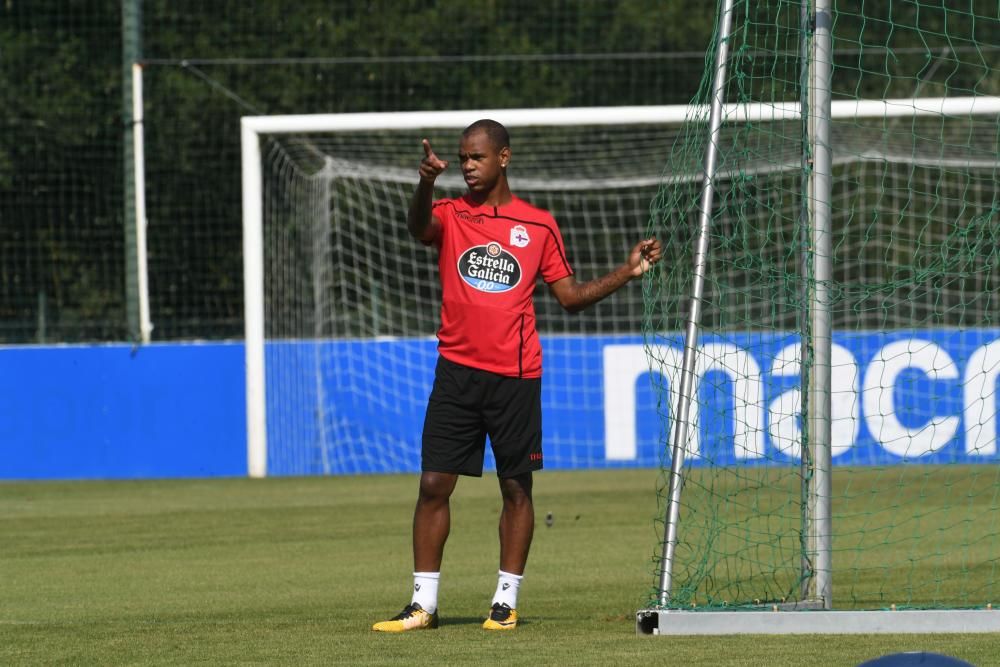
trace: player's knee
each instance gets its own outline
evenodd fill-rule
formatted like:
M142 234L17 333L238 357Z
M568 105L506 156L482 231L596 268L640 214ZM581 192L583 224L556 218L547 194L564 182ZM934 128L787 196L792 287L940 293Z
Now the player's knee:
M532 505L532 499L531 492L532 486L530 473L525 475L501 480L500 485L503 498L505 505L512 508L530 508Z
M426 472L421 475L419 490L418 502L425 503L434 503L447 502L455 486L455 476L441 473L432 473Z

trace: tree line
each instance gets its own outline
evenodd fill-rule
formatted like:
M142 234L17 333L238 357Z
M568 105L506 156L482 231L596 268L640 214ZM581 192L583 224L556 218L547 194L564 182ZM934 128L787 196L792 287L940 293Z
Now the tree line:
M242 334L242 275L239 164L239 116L257 114L684 103L704 92L716 11L714 5L635 0L572 3L481 0L422 2L411 0L334 1L136 0L141 6L144 67L150 285L154 338L239 338ZM122 134L128 118L122 108L122 0L8 0L0 5L0 194L0 342L126 340L124 281ZM995 65L998 32L995 0L971 0L958 9L944 9L939 2L864 2L865 17L854 3L839 2L835 16L837 95L856 97L996 93L1000 85ZM736 100L796 96L799 2L738 3L732 43L732 69L727 95Z

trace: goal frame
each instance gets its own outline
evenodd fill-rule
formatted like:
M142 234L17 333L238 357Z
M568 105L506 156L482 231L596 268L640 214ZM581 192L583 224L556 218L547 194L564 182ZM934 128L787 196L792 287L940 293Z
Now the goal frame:
M813 371L802 378L802 391L809 399L802 418L810 434L808 458L803 450L802 467L807 484L805 495L802 601L740 611L686 611L671 609L672 577L679 522L680 497L684 482L683 465L690 418L688 406L694 400L692 386L708 250L718 137L723 120L729 39L734 0L723 0L720 6L710 105L709 135L705 153L691 291L687 318L679 403L667 446L672 451L657 602L655 608L637 611L636 634L667 635L917 633L940 632L1000 632L1000 615L988 609L911 610L897 613L894 605L890 610L832 611L832 576L831 349L832 337L829 290L832 274L831 227L833 148L831 144L832 98L832 0L803 0L801 7L802 37L800 41L802 126L804 131L802 195L806 245L800 259L803 274L811 281L805 293L802 341L808 341L813 351ZM964 98L972 101L962 112L968 114L980 98ZM942 112L949 99L942 98Z
M691 117L707 118L710 110L707 105L652 105L642 106L556 108L484 109L476 110L246 116L241 118L241 146L245 360L246 368L247 458L249 477L258 478L267 477L267 452L264 335L263 182L260 142L261 136L344 131L464 128L480 118L493 118L509 127L680 123ZM833 118L857 116L905 117L956 112L991 114L1000 113L1000 97L986 98L933 98L835 101L830 109ZM801 117L800 102L722 104L722 121L770 121L795 120Z
M247 471L252 479L268 476L266 393L263 220L264 202L261 136L374 130L461 129L484 117L494 118L509 127L535 126L677 124L691 118L708 119L712 111L710 105L660 105L615 107L488 109L478 110L248 116L241 118L241 133L245 330ZM809 605L799 604L797 612L768 608L759 611L721 612L691 612L660 608L638 610L636 618L636 634L678 635L685 634L880 632L1000 632L1000 615L987 610L887 611L800 611ZM1000 114L1000 97L964 97L873 100L843 100L830 103L830 119L874 115L883 118L952 114ZM801 102L790 102L717 105L720 122L801 120Z
M493 118L508 127L681 123L692 114L707 112L707 107L684 105L606 107L492 109L445 111L390 112L248 116L241 118L241 144L242 180L246 390L248 476L255 478L267 477L266 377L264 339L263 177L260 136L327 132L377 130L451 129L461 130L481 118ZM744 120L779 120L799 117L799 105L795 103L729 105L724 112L729 115L737 114Z

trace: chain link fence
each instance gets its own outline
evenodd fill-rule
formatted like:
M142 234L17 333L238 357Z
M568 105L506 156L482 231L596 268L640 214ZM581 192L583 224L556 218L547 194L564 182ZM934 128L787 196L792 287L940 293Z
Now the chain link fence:
M9 344L129 340L132 330L129 321L127 206L123 154L126 123L123 98L123 11L142 17L139 37L143 66L150 306L154 340L242 338L242 247L239 148L239 117L262 114L685 103L700 82L714 7L664 7L650 0L608 3L304 1L299 3L172 0L8 0L0 5L0 95L6 102L0 114L0 342Z

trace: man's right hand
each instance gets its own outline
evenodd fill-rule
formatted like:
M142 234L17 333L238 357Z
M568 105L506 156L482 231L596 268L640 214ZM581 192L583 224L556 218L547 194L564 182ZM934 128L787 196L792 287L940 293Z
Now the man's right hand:
M438 176L448 167L448 162L439 159L433 151L428 140L424 138L422 142L425 153L425 157L421 161L419 169L420 179L425 182L433 183Z
M441 222L432 214L433 204L434 180L448 167L448 162L440 159L435 155L427 139L423 139L424 157L421 161L419 169L420 181L413 195L407 217L408 230L413 237L428 245L434 243L440 234Z

